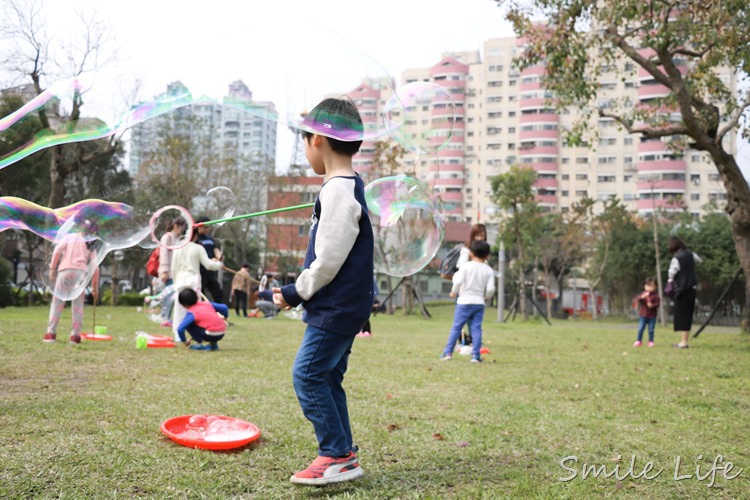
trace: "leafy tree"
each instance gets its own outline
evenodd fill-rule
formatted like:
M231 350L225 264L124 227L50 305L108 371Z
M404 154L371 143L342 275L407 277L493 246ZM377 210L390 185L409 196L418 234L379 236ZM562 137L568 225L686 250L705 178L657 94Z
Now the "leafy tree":
M603 278L609 261L611 248L616 228L626 223L631 216L617 198L611 198L602 202L604 206L603 211L597 212L595 208L598 201L585 197L571 205L571 209L582 223L584 230L581 234L581 250L584 256L584 262L585 276L588 281L589 290L594 302L592 306L592 318L596 319L598 315L595 292Z
M738 130L746 137L750 90L742 87L737 92L718 77L715 70L721 67L730 67L745 75L750 73L750 6L747 0L688 2L681 0L640 1L635 0L494 0L507 8L507 17L513 24L516 32L528 45L516 62L520 70L543 62L547 68L541 85L555 95L554 105L559 109L576 107L582 111L583 119L571 130L570 138L580 140L594 117L610 117L617 121L624 129L645 139L671 138L675 148L686 147L707 153L715 165L727 192L726 211L730 217L735 248L741 264L746 273L750 270L750 189L728 145L727 135ZM624 78L635 73L637 67L669 92L666 97L630 106L625 102L614 102L609 109L599 105L601 76L606 72ZM746 303L744 310L747 329L750 316L750 304ZM534 22L541 17L547 20L546 25Z
M526 283L525 268L533 262L533 248L535 244L535 231L539 226L540 209L536 203L533 188L537 175L533 169L521 168L513 166L507 173L491 178L492 199L496 206L507 213L507 217L501 224L500 236L508 247L514 249L516 256L516 269L518 276L520 311L524 320L528 320L528 314L526 309L525 290Z
M610 242L608 261L602 275L601 288L606 293L611 311L623 315L632 307L632 298L638 293L642 291L645 278L650 277L655 277L655 255L653 239L653 229L650 221L636 219L633 215L629 216L613 227Z

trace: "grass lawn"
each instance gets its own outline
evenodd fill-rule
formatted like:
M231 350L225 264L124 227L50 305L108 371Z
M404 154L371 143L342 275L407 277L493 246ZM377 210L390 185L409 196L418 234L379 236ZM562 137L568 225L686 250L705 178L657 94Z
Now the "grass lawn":
M372 320L374 336L356 339L346 380L354 436L366 476L355 482L316 489L290 485L289 476L316 457L316 443L311 424L303 418L291 385L291 365L304 328L303 322L282 317L270 320L236 318L218 352L191 351L185 348L136 350L135 331L165 332L133 308L97 308L97 323L108 327L114 341L70 345L64 333L55 344L44 344L47 308L0 309L0 498L134 498L327 498L579 498L605 496L644 498L750 498L750 340L735 329L708 327L687 351L670 348L677 335L657 325L656 348L632 348L637 324L577 321L495 323L495 311L488 311L484 326L485 344L491 351L480 366L457 354L449 363L438 360L449 330L453 306L430 305L431 318L379 315ZM261 428L261 439L242 449L225 452L202 451L177 445L160 433L160 423L169 417L195 413L222 414L249 420ZM625 478L583 476L584 463L618 471ZM716 467L713 487L710 474L718 455L735 464L724 479L725 470ZM66 307L60 331L68 332L71 311ZM86 325L91 325L92 307L86 307Z

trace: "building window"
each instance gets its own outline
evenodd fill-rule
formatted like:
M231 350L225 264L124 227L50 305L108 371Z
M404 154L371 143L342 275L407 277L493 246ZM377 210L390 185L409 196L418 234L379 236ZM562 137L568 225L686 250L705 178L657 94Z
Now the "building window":
M588 179L588 175L585 173L577 173L576 176L576 180L586 180Z
M569 180L569 174L562 174L561 176L561 180Z
M588 196L587 190L576 190L576 192L575 192L577 197L584 197Z
M568 197L569 195L569 190L562 190L561 192L561 196L564 197Z
M700 193L690 193L690 200L693 201L699 201L700 199Z

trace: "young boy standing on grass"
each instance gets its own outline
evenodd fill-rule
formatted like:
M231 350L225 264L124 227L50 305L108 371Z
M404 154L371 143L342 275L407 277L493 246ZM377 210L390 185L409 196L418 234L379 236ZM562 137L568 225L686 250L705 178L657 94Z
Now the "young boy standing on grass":
M450 360L461 331L465 324L469 323L469 329L472 335L472 363L478 363L482 362L480 353L482 337L482 324L484 313L485 301L493 296L495 290L494 281L494 271L485 262L490 252L489 244L483 240L473 240L470 245L470 260L461 266L452 278L453 284L450 294L452 298L458 296L454 316L454 322L446 345L441 360L445 361Z
M287 309L302 304L305 310L303 320L307 326L293 366L293 385L304 415L313 425L318 442L318 457L305 469L290 477L292 484L321 485L357 479L363 474L353 444L345 391L342 384L353 342L371 312L373 301L372 288L374 239L364 194L364 182L352 169L352 157L360 149L363 129L362 121L355 105L348 98L336 99L330 98L322 101L305 118L303 124L306 157L316 174L324 176L324 182L314 206L308 245L302 272L294 284L273 288L273 299L278 306Z

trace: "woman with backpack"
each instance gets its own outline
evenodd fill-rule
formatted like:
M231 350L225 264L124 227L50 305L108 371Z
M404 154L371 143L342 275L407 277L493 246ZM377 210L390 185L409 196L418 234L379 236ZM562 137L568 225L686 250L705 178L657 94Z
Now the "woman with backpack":
M683 240L673 235L669 241L668 250L673 256L668 269L668 280L666 294L673 297L674 305L673 313L674 315L673 328L675 332L680 332L681 337L679 343L672 345L676 348L689 348L688 341L693 319L696 296L697 277L694 264L703 262L699 256L687 248Z

